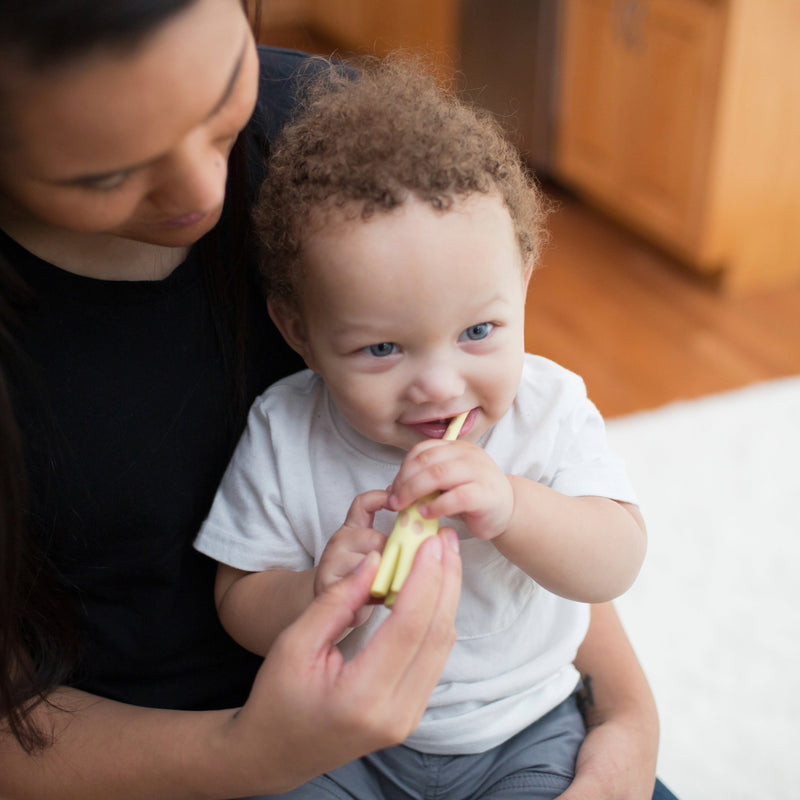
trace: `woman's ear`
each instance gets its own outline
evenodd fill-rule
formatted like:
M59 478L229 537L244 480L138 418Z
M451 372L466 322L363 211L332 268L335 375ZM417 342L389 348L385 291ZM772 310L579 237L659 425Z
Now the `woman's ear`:
M294 303L290 303L280 298L269 297L267 301L269 315L287 343L302 357L309 369L315 370L314 360L304 319Z

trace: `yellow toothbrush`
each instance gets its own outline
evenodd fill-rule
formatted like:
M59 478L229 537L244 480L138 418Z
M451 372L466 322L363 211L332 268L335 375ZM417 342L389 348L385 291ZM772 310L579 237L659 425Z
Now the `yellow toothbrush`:
M419 514L418 506L429 503L439 495L438 491L422 498L398 514L390 536L387 540L376 576L371 587L371 596L378 599L383 598L386 606L391 608L410 570L417 550L424 540L437 534L439 529L439 518L427 519ZM452 441L456 439L469 412L464 412L451 420L443 437L444 440Z

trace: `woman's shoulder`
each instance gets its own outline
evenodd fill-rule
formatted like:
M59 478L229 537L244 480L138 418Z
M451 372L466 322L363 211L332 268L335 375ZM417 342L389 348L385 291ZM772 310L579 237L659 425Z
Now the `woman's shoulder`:
M295 75L298 69L303 67L313 57L308 53L296 50L278 47L259 45L258 52L261 69L262 78L277 80L291 78Z
M274 140L283 126L290 118L297 104L300 84L315 60L313 56L299 51L265 46L259 46L260 76L258 98L256 107L251 123L257 135L267 142Z

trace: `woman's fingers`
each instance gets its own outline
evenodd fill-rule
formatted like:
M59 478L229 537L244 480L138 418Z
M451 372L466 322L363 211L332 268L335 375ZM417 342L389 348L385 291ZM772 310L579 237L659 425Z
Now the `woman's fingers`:
M280 792L379 748L399 743L415 729L447 660L455 637L454 622L460 587L460 561L454 546L455 534L451 530L426 542L393 611L358 656L346 663L334 643L366 601L379 559L376 552L367 556L358 569L318 597L297 621L283 632L267 656L246 705L230 721L231 732L236 731L231 752L236 753L244 781L252 777L251 785L279 773L283 778Z
M380 626L362 651L346 664L330 657L335 649L334 643L351 623L354 615L366 602L379 559L378 553L370 553L354 573L341 580L320 596L283 635L291 639L291 649L308 663L317 663L325 672L329 690L339 692L339 699L350 697L374 704L377 720L401 714L411 706L415 718L421 714L448 658L455 636L454 620L460 592L461 568L455 533L449 530L427 541L420 547L414 565L390 615ZM363 709L365 724L373 710Z
M224 754L234 766L231 771L241 776L242 791L238 796L268 793L284 792L383 745L365 721L366 715L354 695L352 680L345 677L347 665L334 643L350 624L357 610L363 607L379 558L378 553L371 553L354 573L338 582L316 599L297 620L280 635L270 650L258 674L246 703L230 720L224 732Z
M455 615L460 593L461 569L455 533L449 530L424 542L418 551L412 570L394 605L392 612L373 636L367 646L348 666L365 685L382 688L373 698L373 713L376 727L396 725L408 734L418 722L443 669L455 639Z
M365 605L369 597L369 590L381 556L376 550L366 555L354 572L334 584L316 598L314 602L290 628L294 647L311 659L326 655L347 628L350 627L357 611Z

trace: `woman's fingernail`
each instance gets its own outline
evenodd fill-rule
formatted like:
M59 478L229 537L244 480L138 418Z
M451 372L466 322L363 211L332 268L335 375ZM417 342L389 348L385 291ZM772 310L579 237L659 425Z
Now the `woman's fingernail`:
M441 538L434 535L432 544L430 546L430 551L431 555L434 559L438 561L442 561L443 554Z
M460 553L460 545L459 540L457 534L451 530L446 532L446 536L447 542L453 552Z

